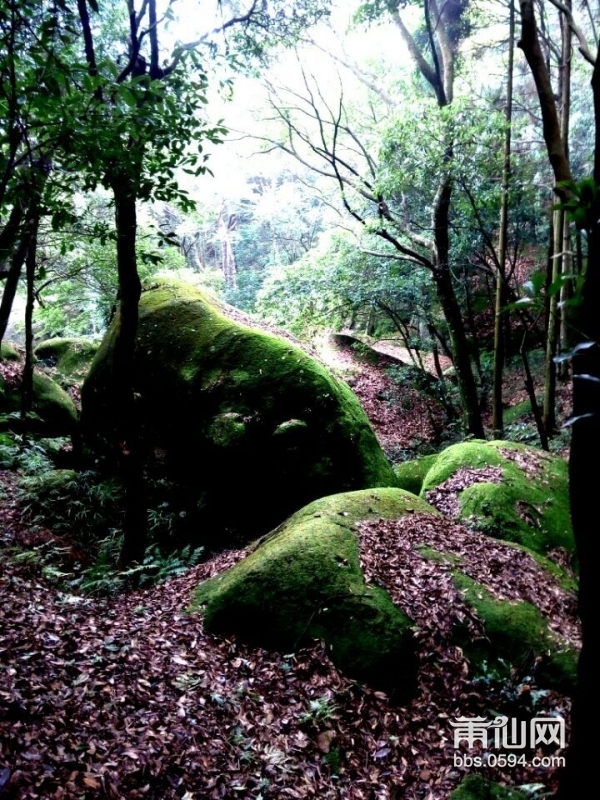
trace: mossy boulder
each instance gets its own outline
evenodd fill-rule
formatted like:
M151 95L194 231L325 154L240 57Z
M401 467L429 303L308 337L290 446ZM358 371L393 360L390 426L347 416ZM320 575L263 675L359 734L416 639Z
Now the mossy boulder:
M52 338L38 344L34 351L35 357L46 366L55 370L58 379L62 384L69 386L83 382L99 346L99 343L83 338Z
M416 670L411 620L394 605L384 589L366 583L361 570L359 541L354 529L356 521L371 519L397 519L410 512L432 513L433 509L420 499L402 490L389 488L344 493L318 500L299 511L274 531L261 539L249 556L224 573L201 584L196 593L195 608L202 607L205 617L204 624L209 631L237 635L256 644L288 652L311 640L320 639L325 642L331 657L338 667L352 676L394 693L398 699L408 698L415 690Z
M147 474L155 475L176 488L192 539L203 544L211 531L218 539L210 545L225 546L239 533L249 539L265 532L311 500L337 492L379 486L396 486L395 476L358 401L346 385L334 379L323 366L292 342L239 323L233 310L211 299L192 286L167 280L143 293L140 305L138 338L132 379L137 399L137 417L141 426ZM107 333L84 384L82 394L82 426L87 445L96 456L109 453L116 393L112 384L112 359L119 320L117 316Z
M569 694L573 691L576 682L578 651L550 629L547 620L533 604L522 601L512 602L497 599L483 586L460 572L456 572L454 580L467 602L475 611L484 628L484 636L476 638L466 632L464 636L457 630L457 640L471 664L473 674L509 680L513 670L517 669L525 675L535 667L536 681L542 686L547 686Z
M33 377L33 411L37 418L29 420L27 428L33 431L50 437L71 436L77 427L78 415L75 406L69 395L54 381L46 375L35 370ZM21 379L22 371L19 353L12 348L3 344L0 359L0 414L8 415L21 411ZM2 367L2 363L6 364L7 368Z
M542 555L560 546L572 554L575 549L569 510L568 469L564 459L525 445L501 441L489 442L475 440L451 446L438 455L423 481L420 495L451 516L496 538L519 543ZM455 500L450 513L443 504Z
M21 359L20 355L16 347L10 343L6 342L2 342L0 346L0 360L17 361Z
M425 477L437 459L437 454L431 454L417 459L404 462L398 464L393 467L398 483L399 487L417 495L420 493L423 483Z
M480 775L474 774L465 777L454 791L450 794L450 800L526 800L530 796L516 789L492 782Z

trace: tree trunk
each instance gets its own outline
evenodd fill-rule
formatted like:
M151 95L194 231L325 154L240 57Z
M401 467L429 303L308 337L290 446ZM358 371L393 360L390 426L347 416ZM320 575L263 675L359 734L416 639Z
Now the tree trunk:
M26 272L27 296L25 314L25 360L22 377L21 396L21 420L25 429L27 418L32 409L33 403L33 316L35 295L34 294L34 287L37 252L37 234L40 220L36 218L32 223L32 228L26 260Z
M458 385L464 417L464 426L467 433L477 438L485 438L477 390L472 368L469 345L460 308L453 285L449 262L449 213L452 185L450 178L445 176L437 194L434 212L434 234L436 249L436 263L433 270L433 277L437 293L449 330L454 367L456 371ZM447 157L451 158L451 148Z
M600 276L600 202L596 198L586 226L588 233L588 259L583 276L580 303L572 308L571 322L579 343L586 345L573 356L573 408L571 449L569 462L571 514L580 570L579 585L579 614L582 626L582 649L579 660L578 681L573 704L571 738L567 755L567 765L562 775L557 797L562 800L586 797L596 782L595 739L589 732L594 731L596 722L596 678L600 671L599 649L595 647L596 631L596 564L595 521L597 517L597 471L594 466L600 447ZM572 180L567 151L561 133L547 70L539 63L533 0L521 0L523 30L522 45L536 82L544 126L544 135L549 159L557 182ZM596 58L592 81L595 121L594 180L597 187L600 182L600 59ZM562 196L569 196L568 190L563 186L556 191Z
M496 276L494 331L494 354L492 408L492 421L494 439L503 439L503 382L506 342L505 307L507 303L506 266L508 235L509 193L511 170L511 151L514 49L515 15L514 0L510 1L509 32L509 45L507 79L507 91L505 115L506 125L504 144L498 255L498 265Z
M147 520L140 438L135 405L134 385L134 358L138 321L138 310L141 293L141 284L137 269L136 250L137 221L135 187L128 175L116 175L111 182L115 204L115 219L117 235L117 262L119 285L119 313L113 359L113 382L115 426L115 441L119 466L125 494L125 525L123 546L120 559L121 565L126 566L135 561L142 562L147 543Z
M20 240L16 248L13 253L0 305L0 344L4 338L10 317L14 300L16 294L23 265L26 259L31 236L31 228L27 227L23 232Z
M554 360L557 352L560 324L558 303L559 293L555 292L549 297L545 371L543 421L547 436L553 436L556 432L555 398L556 392L556 365ZM548 283L552 287L560 276L562 267L562 254L563 228L565 221L565 215L563 210L556 210L554 214L553 230L552 265Z
M569 154L570 111L571 105L571 80L573 51L571 30L566 20L561 14L562 38L561 94L561 128L567 154ZM571 281L566 281L561 288L560 295L560 327L558 339L560 352L565 352L571 349L567 316L565 311L572 295L572 285ZM565 214L563 225L561 250L562 254L561 263L561 274L568 274L572 273L571 234L569 220ZM569 374L569 364L565 358L558 366L557 375L560 380L567 381ZM571 11L571 0L565 0L565 6Z
M597 221L600 216L600 203L593 213L594 222L589 232L588 264L585 273L581 305L577 307L571 320L579 340L591 346L578 352L572 360L573 380L573 420L569 467L571 515L579 563L579 612L582 628L582 646L578 670L578 682L573 704L571 737L567 758L567 766L561 780L558 795L559 800L586 797L597 778L595 760L597 756L595 739L590 734L597 722L595 698L597 691L597 677L600 673L599 649L593 644L597 638L596 598L596 522L598 515L598 481L595 461L600 451L600 312L600 225ZM594 89L596 100L600 104L600 77L596 65ZM595 181L600 181L600 170L595 169ZM596 123L600 127L600 119L597 114ZM596 154L600 157L598 144Z

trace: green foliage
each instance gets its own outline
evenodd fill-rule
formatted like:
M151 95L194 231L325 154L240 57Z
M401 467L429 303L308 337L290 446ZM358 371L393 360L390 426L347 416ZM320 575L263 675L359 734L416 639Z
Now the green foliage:
M578 182L570 181L564 181L557 183L557 189L566 195L565 199L554 207L566 210L579 229L589 229L595 225L594 213L597 215L599 190L593 178L587 177Z
M379 258L362 251L355 238L342 234L324 237L319 246L290 266L273 270L256 296L256 312L278 325L304 336L326 329L338 329L353 322L364 322L373 311L380 320L393 314L410 319L412 314L427 310L429 303L422 291L427 278L422 268L391 258ZM374 243L369 235L364 242L365 251ZM390 250L377 246L386 255L392 255Z
M330 696L326 694L321 697L313 699L309 701L309 710L300 717L300 723L305 725L318 726L332 717L335 713L338 707Z
M54 470L50 455L63 443L59 440L22 441L22 437L1 436L0 443L0 459L11 468L20 468L24 475L18 485L18 497L26 512L31 514L33 524L53 531L52 539L27 551L17 553L14 557L40 567L45 577L69 591L80 591L87 594L114 594L138 586L150 586L176 577L201 560L202 548L174 548L175 513L166 505L149 510L149 526L152 542L142 562L124 570L119 565L123 526L122 490L118 482L104 480L94 472L77 473L71 470ZM85 553L87 558L64 567L65 554L72 547Z
M10 432L0 433L0 469L9 469L18 471L24 476L39 476L53 469L55 459L63 448L70 447L70 440L63 438L37 438L27 434L21 434Z
M122 522L121 504L122 500L122 490L116 481L103 481L99 475L91 471L77 473L71 470L53 470L46 460L46 468L22 480L19 487L19 496L26 510L32 514L34 522L51 528L56 534L68 536L76 541L79 546L91 544L102 538L108 529L118 530Z
M38 271L38 306L35 311L34 322L36 336L42 339L58 337L102 336L115 310L118 287L115 238L112 229L112 213L106 193L98 192L84 200L80 195L75 200L76 218L70 227L61 231L59 237L44 227L40 234L44 254L43 269ZM137 238L137 254L138 272L142 280L149 279L160 271L178 270L186 264L182 254L172 246L165 245L160 233L146 220L140 226Z
M202 548L192 549L190 545L180 550L163 554L157 545L148 546L142 564L135 564L125 569L119 569L119 557L122 545L122 536L114 534L100 541L97 555L92 565L84 569L80 576L68 582L70 589L78 589L85 594L96 595L115 595L132 588L152 586L177 577L199 562L203 552Z
M456 790L454 790L450 796L450 800L525 800L529 795L522 792L517 789L494 783L480 775L472 774L465 777Z

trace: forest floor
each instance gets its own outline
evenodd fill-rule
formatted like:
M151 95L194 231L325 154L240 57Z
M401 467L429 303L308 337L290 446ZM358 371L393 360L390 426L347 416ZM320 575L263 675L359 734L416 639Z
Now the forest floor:
M445 800L468 770L456 764L451 722L459 716L569 714L569 700L555 692L538 692L527 676L530 664L500 682L491 675L473 675L460 649L450 642L450 632L457 623L476 626L453 584L450 566L427 560L415 546L425 544L461 557L466 572L503 598L526 597L537 604L555 629L571 640L578 639L574 599L568 592L558 593L534 559L450 521L415 515L398 523L371 523L360 530L361 557L367 580L376 578L419 624L419 691L414 701L399 707L391 697L341 676L319 642L292 655L272 653L204 632L201 615L188 613L194 586L242 558L245 551L226 552L157 587L99 599L63 590L58 579L46 575L33 554L49 544L62 553L65 573L71 568L74 555L69 542L34 524L17 500L14 472L0 475L0 794L1 800L100 798L210 800L217 798L317 798L345 800ZM440 408L418 394L394 403L396 389L380 366L359 363L341 350L337 355L388 452L400 454L430 441L442 419ZM553 790L557 772L528 764L502 768L485 765L478 771L492 780Z

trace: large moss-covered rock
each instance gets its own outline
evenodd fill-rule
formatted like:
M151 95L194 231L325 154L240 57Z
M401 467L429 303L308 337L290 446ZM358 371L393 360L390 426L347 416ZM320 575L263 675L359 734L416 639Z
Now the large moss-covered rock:
M420 499L402 490L390 488L343 493L316 501L299 511L273 532L262 538L252 553L229 570L199 586L195 605L204 609L206 628L211 631L238 635L260 645L288 652L313 639L324 639L333 662L349 674L395 693L398 698L410 697L415 688L414 645L409 618L393 604L388 594L378 586L366 583L361 570L359 541L353 527L359 520L397 519L410 512L432 513L433 509Z
M519 543L540 554L544 554L558 547L574 552L574 542L570 518L568 487L568 471L566 462L561 458L525 445L501 441L488 442L476 440L451 446L438 455L425 477L420 494L445 513L494 537Z
M238 323L227 310L193 287L173 281L164 282L143 293L140 305L139 326L133 381L146 456L146 468L170 482L190 526L190 534L201 544L211 532L221 531L216 546L224 546L236 530L253 539L313 499L341 491L396 484L395 477L356 398L346 385L334 379L327 370L292 342ZM119 318L111 326L92 365L82 393L82 423L88 446L97 454L105 452L115 414L111 366Z
M46 366L55 370L57 378L61 384L67 387L81 383L85 377L98 348L98 343L84 338L55 338L42 341L34 350L34 356Z
M33 376L33 410L38 417L28 422L28 428L48 436L68 436L74 433L77 423L77 411L71 398L56 382L46 375L36 370ZM22 368L20 354L12 347L3 345L0 355L0 414L8 415L19 412L21 407L21 382Z

